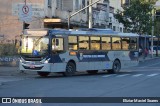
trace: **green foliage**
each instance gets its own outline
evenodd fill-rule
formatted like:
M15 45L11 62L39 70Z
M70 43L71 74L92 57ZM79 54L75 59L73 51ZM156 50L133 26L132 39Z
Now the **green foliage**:
M160 36L160 15L159 14L155 14L158 16L155 16L155 20L154 29L154 35L159 36ZM159 9L158 11L160 11Z
M17 55L17 50L14 44L0 44L0 56L6 56Z
M152 16L153 4L156 3L151 0L151 1L141 0L131 0L130 4L129 6L125 6L123 7L124 11L122 12L118 10L117 13L116 15L115 13L115 18L118 19L119 22L123 23L125 28L126 32L132 32L142 34L146 33L150 33L151 32L152 22Z

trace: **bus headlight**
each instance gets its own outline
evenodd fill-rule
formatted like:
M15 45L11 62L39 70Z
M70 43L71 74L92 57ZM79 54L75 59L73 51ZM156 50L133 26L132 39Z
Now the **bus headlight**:
M19 61L22 63L26 61L21 57Z
M46 60L45 59L44 63L48 63L50 59L50 58Z

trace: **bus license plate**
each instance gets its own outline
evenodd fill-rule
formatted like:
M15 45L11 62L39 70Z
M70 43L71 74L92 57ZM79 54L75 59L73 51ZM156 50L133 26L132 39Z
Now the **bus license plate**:
M30 65L30 68L35 68L35 66L34 65Z

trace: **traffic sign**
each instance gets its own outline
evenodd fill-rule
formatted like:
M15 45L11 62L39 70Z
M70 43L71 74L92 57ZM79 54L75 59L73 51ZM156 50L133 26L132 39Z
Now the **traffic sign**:
M28 14L29 12L29 7L26 5L25 4L22 8L22 12L25 14Z
M32 7L32 16L35 17L43 18L45 16L44 11L44 5L39 3L27 3L27 5L31 5ZM13 3L12 6L12 15L17 16L19 16L19 12L21 4L22 5L26 5L24 3L20 3L16 4L18 3ZM27 10L26 9L26 11L27 11ZM30 10L29 9L29 11L30 11Z
M19 18L21 21L30 22L32 19L32 6L30 5L20 5L19 8Z

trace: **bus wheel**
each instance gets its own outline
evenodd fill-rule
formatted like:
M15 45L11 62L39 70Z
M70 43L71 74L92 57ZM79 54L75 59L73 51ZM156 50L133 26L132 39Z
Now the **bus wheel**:
M121 68L121 64L120 64L119 60L115 60L113 63L112 69L110 70L106 70L110 73L118 73L119 72Z
M98 72L98 70L88 70L87 73L90 74L97 74Z
M75 71L76 71L76 67L74 63L73 62L69 62L66 67L66 71L62 74L65 76L70 76L74 75Z
M46 77L51 73L49 72L37 72L39 76L40 75L42 77Z

